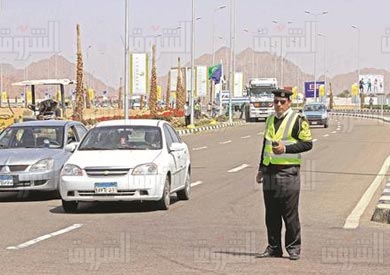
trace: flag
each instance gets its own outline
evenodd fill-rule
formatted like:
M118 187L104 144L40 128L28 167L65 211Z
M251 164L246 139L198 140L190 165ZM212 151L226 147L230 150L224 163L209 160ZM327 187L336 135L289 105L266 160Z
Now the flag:
M220 82L222 74L222 64L218 64L208 68L208 78L213 80L215 84L218 84Z

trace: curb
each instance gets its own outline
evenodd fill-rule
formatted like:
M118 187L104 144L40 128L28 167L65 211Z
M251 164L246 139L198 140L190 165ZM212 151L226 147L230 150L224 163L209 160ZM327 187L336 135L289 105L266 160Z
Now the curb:
M385 185L385 189L384 189L376 207L371 219L371 221L390 224L390 182L389 182Z
M194 133L199 132L207 131L217 129L227 127L231 127L246 124L246 122L244 121L236 121L238 122L233 122L231 123L227 122L221 123L217 125L204 126L202 127L190 129L177 130L177 131L179 134L180 135L185 135Z

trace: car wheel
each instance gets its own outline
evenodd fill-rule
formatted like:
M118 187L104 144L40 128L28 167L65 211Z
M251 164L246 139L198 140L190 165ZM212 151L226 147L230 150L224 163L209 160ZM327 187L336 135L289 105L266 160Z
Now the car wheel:
M328 123L325 123L324 126L324 128L328 128L329 127Z
M76 201L68 201L62 200L62 206L65 212L68 213L72 213L76 212L76 211L78 207L78 202Z
M157 208L160 210L168 210L170 205L170 181L168 176L165 181L162 197L157 203Z
M186 177L185 181L185 185L184 189L181 190L177 192L177 196L179 200L189 200L190 196L191 188L191 182L190 171L188 171Z

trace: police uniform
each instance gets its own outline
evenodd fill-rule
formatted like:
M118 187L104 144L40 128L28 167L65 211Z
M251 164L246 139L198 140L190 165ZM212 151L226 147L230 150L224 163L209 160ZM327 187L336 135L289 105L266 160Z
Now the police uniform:
M285 240L285 247L290 256L290 259L295 260L299 259L301 245L300 226L298 211L299 196L300 190L300 171L301 157L300 153L310 150L312 147L312 139L309 124L304 116L295 112L290 107L279 119L274 113L267 118L264 136L263 147L259 166L259 170L262 174L263 178L263 191L265 206L266 221L268 240L268 246L265 252L258 257L280 257L283 255L281 241L282 218L286 227ZM285 153L279 154L274 154L272 150L272 143L281 141L285 146ZM289 99L292 93L281 89L273 91L275 96Z

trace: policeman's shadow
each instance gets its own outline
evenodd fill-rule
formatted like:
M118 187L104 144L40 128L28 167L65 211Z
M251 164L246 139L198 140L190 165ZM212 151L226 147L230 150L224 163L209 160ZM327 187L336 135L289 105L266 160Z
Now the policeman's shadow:
M255 252L243 252L225 251L215 251L212 253L219 254L233 256L241 257L244 256L253 257L257 259L260 258L261 253ZM289 259L289 257L287 256L284 256L280 257L270 257L273 259L277 258L284 259ZM268 258L264 258L262 259L266 259Z

